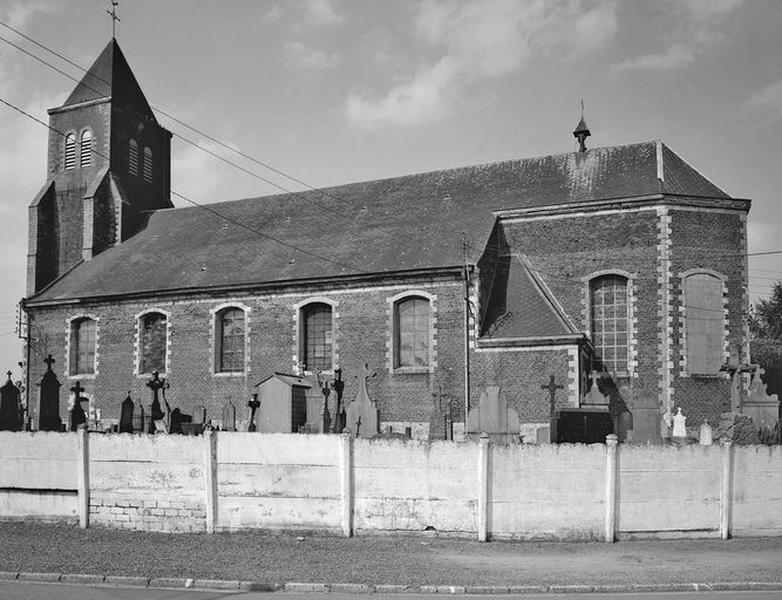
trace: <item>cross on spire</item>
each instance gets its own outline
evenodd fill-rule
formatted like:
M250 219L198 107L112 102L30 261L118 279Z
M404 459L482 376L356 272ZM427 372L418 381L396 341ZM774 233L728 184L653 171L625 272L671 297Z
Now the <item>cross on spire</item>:
M109 0L111 6L111 10L106 10L106 13L109 14L112 19L112 38L116 38L116 23L122 20L117 16L116 11L119 4L119 0Z

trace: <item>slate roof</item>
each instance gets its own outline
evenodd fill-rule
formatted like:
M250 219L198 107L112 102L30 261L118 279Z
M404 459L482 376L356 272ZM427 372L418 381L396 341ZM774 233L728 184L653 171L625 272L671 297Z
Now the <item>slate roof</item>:
M110 97L114 105L120 107L137 111L139 106L145 117L155 120L154 114L150 108L141 89L116 40L112 38L65 101L61 108L70 106L84 102Z
M513 254L507 264L507 273L497 273L494 280L503 279L505 288L502 293L506 304L506 311L487 326L481 339L488 340L511 338L530 338L560 336L564 337L578 334L577 330L556 304L543 283L536 275L524 257Z
M473 240L472 257L476 261L495 221L494 211L636 197L663 193L689 195L721 199L730 197L662 145L664 181L657 179L657 141L445 170L350 184L319 190L232 201L193 207L162 210L152 214L146 228L128 240L79 265L31 300L49 301L174 290L212 288L427 269L458 267L462 261L462 232L468 232Z

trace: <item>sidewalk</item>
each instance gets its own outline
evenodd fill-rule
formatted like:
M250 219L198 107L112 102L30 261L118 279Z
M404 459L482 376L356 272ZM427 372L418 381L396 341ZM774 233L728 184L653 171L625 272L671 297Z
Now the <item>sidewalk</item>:
M14 573L97 575L101 578L136 577L140 581L169 579L172 587L183 587L186 579L260 582L270 589L291 589L321 591L340 588L339 584L355 584L355 591L403 591L379 586L409 586L406 591L461 592L491 587L493 592L510 591L517 586L538 586L554 592L551 586L669 586L673 590L692 583L777 583L782 590L782 537L728 540L635 541L614 543L506 542L485 543L428 536L358 536L351 539L288 534L269 535L253 532L207 535L141 533L101 529L81 530L74 526L27 523L0 523L0 569L4 578L15 578ZM318 583L326 586L293 586L289 583L306 584Z

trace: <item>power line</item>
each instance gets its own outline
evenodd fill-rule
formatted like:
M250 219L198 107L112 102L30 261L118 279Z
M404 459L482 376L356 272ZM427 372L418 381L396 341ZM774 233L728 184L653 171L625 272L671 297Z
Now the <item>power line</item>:
M353 265L334 260L306 250L260 231L236 220L226 216L216 210L199 203L171 189L172 194L224 220L230 222L267 239L301 253L330 263L345 268L363 273L369 273L369 272ZM30 114L22 109L0 97L0 102L10 108L31 119L64 138L66 134L60 131ZM108 157L93 149L93 153L109 161Z

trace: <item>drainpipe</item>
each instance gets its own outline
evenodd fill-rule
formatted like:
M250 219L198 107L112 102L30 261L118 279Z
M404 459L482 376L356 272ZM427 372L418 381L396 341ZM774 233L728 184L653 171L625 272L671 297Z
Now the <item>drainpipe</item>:
M465 434L467 430L467 423L470 406L470 346L469 342L470 322L469 289L469 273L468 266L465 262L464 269L464 362L464 416Z

